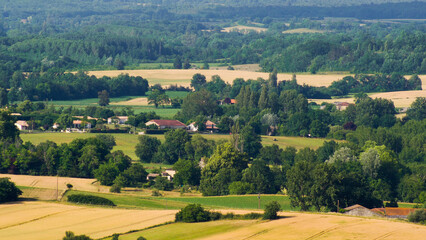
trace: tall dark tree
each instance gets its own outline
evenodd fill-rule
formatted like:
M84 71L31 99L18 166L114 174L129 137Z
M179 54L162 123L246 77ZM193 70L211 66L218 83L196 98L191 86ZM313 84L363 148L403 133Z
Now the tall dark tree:
M101 90L103 91L98 92L98 96L99 102L98 102L100 106L105 106L109 105L109 95L107 91L105 90Z
M206 77L204 75L197 73L193 75L191 82L191 87L193 87L195 91L199 91L206 83Z
M146 136L147 135L143 135L138 137L138 143L136 146L135 151L136 155L140 160L142 162L151 162L153 158L153 157L158 150L158 148L161 144L161 141L154 137Z
M173 67L176 69L182 69L182 61L180 57L178 57L180 56L176 57L175 62L174 60Z
M8 96L7 92L4 88L0 88L0 107L6 106L8 103Z

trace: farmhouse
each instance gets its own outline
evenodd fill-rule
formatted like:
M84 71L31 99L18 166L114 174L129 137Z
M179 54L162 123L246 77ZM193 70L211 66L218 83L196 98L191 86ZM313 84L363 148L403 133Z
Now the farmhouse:
M176 172L177 171L175 171L171 169L166 169L165 171L160 174L156 173L149 173L147 176L147 181L153 181L159 176L166 178L168 181L172 181L173 177Z
M146 126L154 125L158 127L160 129L182 129L186 128L186 125L181 122L177 120L157 120L153 119L155 120L151 120L146 123Z
M222 100L219 100L218 104L221 105L228 104L232 104L230 105L235 104L236 104L236 100L234 99L226 98Z
M108 124L125 124L128 120L128 116L114 116L116 117L111 117L107 119Z
M57 129L61 126L59 124L55 122L52 127L53 129Z
M205 124L206 126L206 130L211 131L217 131L219 129L214 122L213 122L209 120L208 121L207 120Z
M79 120L73 120L73 127L76 128L81 128L83 124L83 121ZM85 127L86 128L91 128L91 123L89 122L88 121Z
M371 210L358 204L343 209L347 211L343 214L355 216L362 216L367 217L376 216L380 217L384 216Z
M219 129L214 122L213 122L209 120L204 123L206 127L207 132L208 131L215 132ZM198 131L198 127L195 122L193 122L187 126L187 129L190 131L194 131L194 132Z
M22 121L20 120L16 122L15 125L19 130L28 130L29 128L29 126L27 122L26 121Z
M333 104L335 105L337 110L342 111L346 109L349 105L351 105L350 103L346 102L334 102Z
M98 118L94 118L90 116L85 117L88 119L86 120L98 120ZM73 118L82 119L84 119L84 116L73 116Z

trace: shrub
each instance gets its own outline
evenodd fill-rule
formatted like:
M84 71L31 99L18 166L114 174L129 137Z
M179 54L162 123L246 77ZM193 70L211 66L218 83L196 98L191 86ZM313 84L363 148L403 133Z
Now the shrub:
M230 184L228 188L229 189L229 193L233 195L240 195L244 194L253 193L254 190L252 189L254 188L252 184L246 182L236 181Z
M210 212L206 210L199 204L189 204L178 212L175 217L175 221L178 222L189 222L187 223L196 222L202 222L209 221L210 219Z
M69 202L85 204L99 205L108 206L116 206L111 200L104 198L96 196L91 195L79 194L74 194L67 197Z
M398 207L398 203L397 203L396 199L395 199L391 201L386 203L385 206L386 207Z
M76 236L73 232L69 231L68 230L65 234L65 237L63 237L63 240L92 240L91 238L85 235L80 235Z
M138 240L147 240L147 239L141 236L136 239Z
M22 191L18 188L16 186L13 182L11 182L9 178L0 178L0 203L5 202L11 201L15 201L19 198L17 197L22 194Z
M152 196L158 197L163 195L159 192L159 190L158 189L153 189L152 192Z
M265 206L264 216L263 214L263 219L277 219L278 217L277 213L281 210L281 208L280 204L276 201L273 201L269 203Z
M120 193L121 191L121 186L117 184L113 184L110 188L110 189L109 191L113 193Z
M69 183L66 184L66 185L68 189L72 189L73 187L73 185Z
M420 209L413 212L408 215L408 221L413 222L424 224L426 224L426 210L424 209Z

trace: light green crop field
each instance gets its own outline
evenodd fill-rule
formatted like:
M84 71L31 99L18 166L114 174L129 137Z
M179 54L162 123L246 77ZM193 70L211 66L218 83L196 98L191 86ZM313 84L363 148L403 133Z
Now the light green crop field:
M134 240L141 236L147 239L166 240L172 239L175 240L187 240L198 239L202 237L206 237L214 235L220 233L224 233L232 231L247 226L257 223L255 220L225 220L223 221L206 222L198 223L175 223L157 227L141 231L120 235L119 240ZM112 236L104 239L108 240L112 240Z
M267 146L275 144L282 148L289 146L293 146L297 149L308 147L315 149L322 145L326 139L314 138L291 137L279 136L262 136L262 144ZM29 141L36 145L47 140L52 141L58 144L64 143L68 143L77 138L87 138L96 136L98 134L76 133L36 133L32 134L22 134L20 135L23 141ZM126 155L130 156L133 160L138 160L134 152L138 141L138 135L124 134L110 134L115 137L117 145L112 150L122 150ZM221 140L230 140L230 135L222 134L203 134L202 137L216 141ZM164 135L149 135L157 138L162 141L164 141Z
M180 109L171 108L170 106L166 106L157 108L153 105L148 105L144 104L140 105L119 105L113 103L118 103L127 101L138 98L150 96L151 92L147 92L147 96L124 96L120 97L110 98L110 103L113 104L108 107L114 110L119 110L125 107L131 107L136 114L143 112L150 112L154 111L160 116L166 118L172 118ZM98 98L89 98L85 99L62 101L49 101L48 103L57 107L70 107L70 106L78 108L84 108L88 106L98 106ZM166 91L166 94L171 98L183 98L189 93L182 91Z
M282 136L262 136L262 144L267 146L275 144L282 148L289 146L293 146L297 149L308 147L316 149L322 145L326 139L316 138L288 137ZM77 138L87 138L96 136L98 134L76 133L37 133L33 134L22 134L20 135L23 141L29 141L36 145L47 140L52 141L58 144L64 143L68 143ZM115 137L117 146L114 147L113 150L122 150L126 155L130 156L133 160L138 160L134 152L138 141L138 135L124 134L110 134ZM230 135L224 134L202 134L201 136L205 138L217 141L220 140L230 140ZM149 135L157 138L162 141L164 141L164 135Z
M132 191L127 190L119 194L107 193L89 192L77 191L73 190L66 193L66 197L74 193L95 195L106 198L114 202L119 207L125 208L150 209L180 209L189 204L200 204L209 209L232 209L253 210L263 210L266 204L272 201L276 201L280 203L282 210L286 211L295 210L299 209L290 207L290 200L288 196L280 195L266 195L262 194L260 197L260 209L258 207L259 202L258 195L241 195L225 196L203 197L197 192L197 196L191 196L189 197L181 196L176 192L161 192L165 195L162 197L151 197L151 190L144 190Z
M239 196L200 197L175 197L177 198L168 197L167 199L174 201L185 202L189 204L200 204L206 207L211 208L239 209L250 209L254 210L258 209L259 200L257 195L237 195ZM285 211L298 210L297 208L292 208L290 205L290 200L288 196L280 195L260 195L260 210L264 209L266 204L272 201L276 201L281 204L281 209Z

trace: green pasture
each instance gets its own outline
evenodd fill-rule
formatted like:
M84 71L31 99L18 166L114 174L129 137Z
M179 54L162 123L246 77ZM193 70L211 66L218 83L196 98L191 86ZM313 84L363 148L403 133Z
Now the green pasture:
M102 193L88 192L71 190L67 192L65 196L68 196L74 194L84 194L97 196L101 197L106 198L114 202L117 206L122 208L141 209L146 209L144 210L151 209L180 209L188 205L184 202L173 201L165 198L159 197L149 197L148 193L143 193L134 192L136 193L131 195L129 194L122 194ZM65 201L65 198L62 199Z
M170 197L166 198L169 200L188 203L189 204L200 204L208 208L235 209L246 209L259 210L258 207L259 202L258 195L240 195L236 196L225 196L203 197L178 197L174 198ZM298 210L291 207L290 204L290 200L288 196L280 195L265 195L261 194L260 197L260 210L263 210L266 204L272 201L277 201L281 206L282 210L287 211L294 210Z
M176 194L172 194L172 196L158 197L151 197L151 190L142 190L128 191L119 194L107 193L85 192L72 190L67 192L66 196L77 193L82 194L86 194L98 196L106 198L114 202L119 207L127 208L150 209L180 209L189 204L200 204L206 208L211 209L240 209L259 210L263 210L266 204L272 201L276 201L279 202L283 211L299 210L290 206L290 200L288 196L280 195L260 195L260 209L258 207L259 200L257 195L244 195L222 196L207 197L197 196L186 197L184 196L180 197Z
M262 136L262 144L266 146L276 144L282 148L289 146L299 149L307 147L315 149L322 145L326 139L316 138L289 137L281 136ZM35 133L31 134L22 134L20 135L23 141L29 141L36 145L47 140L52 141L58 144L64 143L68 143L77 138L87 138L96 136L98 134L80 133ZM126 155L130 156L133 160L137 160L135 153L135 147L138 142L138 135L126 134L110 134L115 137L117 145L112 150L122 150ZM202 134L201 136L205 138L217 141L220 140L230 140L230 135L224 134ZM164 135L149 135L157 138L162 141L164 141Z
M177 240L188 240L197 239L210 236L221 233L232 231L242 227L248 226L257 222L258 221L252 220L223 220L219 221L196 223L174 223L152 228L146 229L141 231L133 232L121 235L119 237L120 240L134 240L141 236L147 239L166 240L172 239ZM104 238L104 239L111 240L113 237Z

